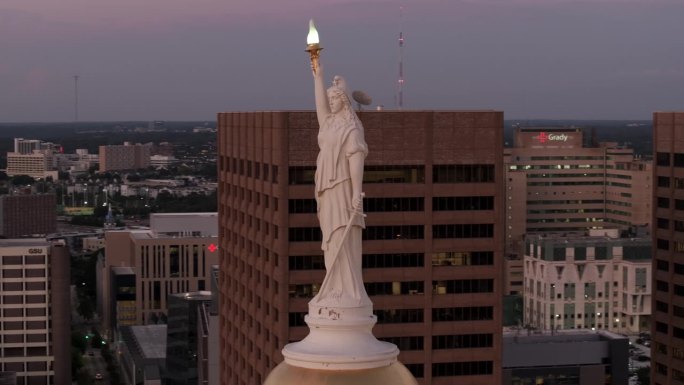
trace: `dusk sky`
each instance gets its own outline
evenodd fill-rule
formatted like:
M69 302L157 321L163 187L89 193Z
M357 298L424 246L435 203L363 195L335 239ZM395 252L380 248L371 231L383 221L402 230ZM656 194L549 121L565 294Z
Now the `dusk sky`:
M387 108L394 108L398 61L397 39L400 28L404 31L404 109L503 109L506 119L650 119L654 110L684 110L684 0L411 0L407 1L351 0L0 0L0 122L73 121L74 75L79 75L79 120L215 120L216 111L313 109L313 85L305 45L309 18L315 19L324 49L321 55L327 78L343 74L352 89L362 89ZM398 7L405 7L402 19Z

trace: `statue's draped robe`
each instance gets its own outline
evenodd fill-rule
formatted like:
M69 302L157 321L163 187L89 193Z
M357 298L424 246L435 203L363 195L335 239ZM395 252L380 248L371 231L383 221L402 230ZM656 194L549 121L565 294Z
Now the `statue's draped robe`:
M361 232L365 226L363 216L354 214L352 210L352 187L349 163L349 157L360 152L365 157L369 151L364 139L363 128L356 118L344 119L341 114L333 114L328 117L319 131L318 140L320 150L317 160L317 167L315 177L315 193L319 221L322 233L322 247L325 257L326 275L318 294L312 302L319 305L342 306L360 306L371 305L363 285L361 264L362 252L361 245L362 241ZM351 228L343 242L342 236L352 216L353 220Z

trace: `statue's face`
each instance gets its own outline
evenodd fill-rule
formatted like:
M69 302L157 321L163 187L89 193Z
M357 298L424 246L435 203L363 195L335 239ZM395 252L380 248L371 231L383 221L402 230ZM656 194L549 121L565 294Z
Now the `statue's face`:
M328 100L329 98L330 109L332 113L336 113L342 110L344 106L344 102L342 98L342 94L335 93L331 95L330 94Z

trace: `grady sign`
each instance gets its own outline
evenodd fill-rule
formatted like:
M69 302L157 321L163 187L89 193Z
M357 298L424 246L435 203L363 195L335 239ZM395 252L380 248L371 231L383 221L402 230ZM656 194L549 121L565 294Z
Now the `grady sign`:
M553 142L566 142L569 138L570 137L566 134L547 134L546 132L542 132L538 135L536 136L531 137L536 140L540 143Z

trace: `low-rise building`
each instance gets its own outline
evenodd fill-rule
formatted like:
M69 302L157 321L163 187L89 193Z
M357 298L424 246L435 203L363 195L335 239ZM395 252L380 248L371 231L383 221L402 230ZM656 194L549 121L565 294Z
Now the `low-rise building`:
M503 385L547 384L566 384L589 385L603 384L610 385L627 385L628 374L629 344L628 338L605 331L593 332L586 330L575 330L550 333L537 333L531 334L521 331L505 332L503 338Z
M169 296L178 293L207 290L210 284L211 266L218 263L218 213L171 213L169 214L152 214L150 218L150 229L111 231L105 233L105 257L102 278L101 303L104 333L110 338L114 336L118 316L114 304L116 300L113 283L115 268L128 267L135 276L135 324L166 323Z
M583 234L557 234L535 235L526 237L526 254L524 258L524 307L525 325L544 330L571 329L604 329L621 333L636 333L649 330L651 309L651 239L646 237L621 237L617 229L604 230L591 230L588 236Z

